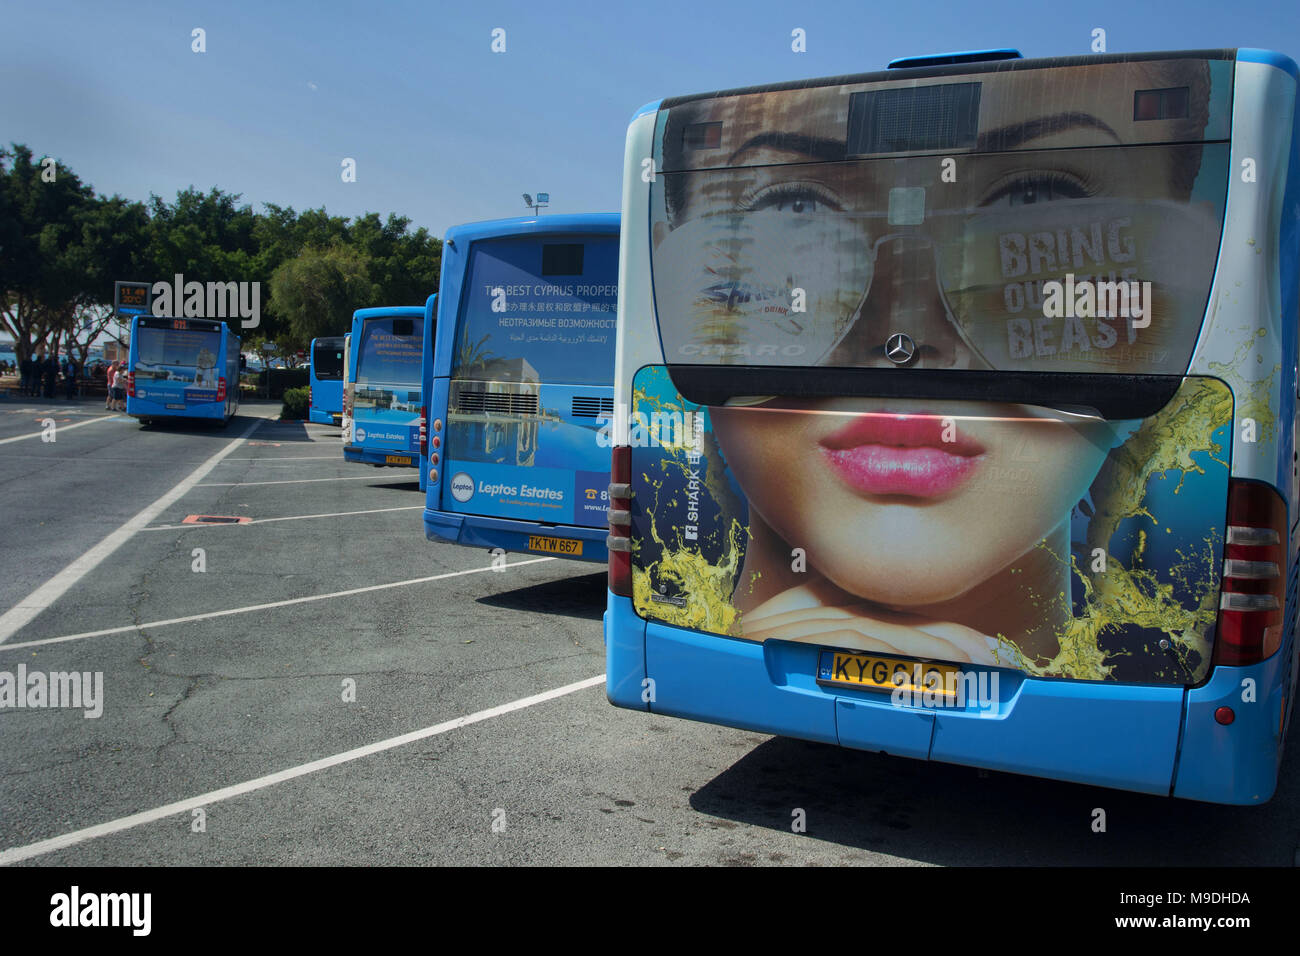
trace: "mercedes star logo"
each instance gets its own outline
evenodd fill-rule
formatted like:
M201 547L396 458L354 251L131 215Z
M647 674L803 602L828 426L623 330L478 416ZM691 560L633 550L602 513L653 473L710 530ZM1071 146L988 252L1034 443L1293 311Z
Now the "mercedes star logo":
M887 340L885 347L886 357L895 364L900 366L908 364L914 357L916 350L915 342L907 335L903 333L893 333Z

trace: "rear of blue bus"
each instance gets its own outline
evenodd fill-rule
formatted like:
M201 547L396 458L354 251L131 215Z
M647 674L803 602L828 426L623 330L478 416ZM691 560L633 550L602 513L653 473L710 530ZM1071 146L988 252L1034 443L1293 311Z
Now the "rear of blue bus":
M309 421L324 424L341 425L343 405L344 353L344 336L313 339L310 346L309 371Z
M127 414L145 423L164 418L214 420L225 422L237 409L239 341L222 322L197 319L179 319L139 315L133 320L129 354L129 369L125 381L127 393Z
M351 418L351 435L345 436L344 457L348 461L382 467L416 467L418 462L421 401L420 376L424 326L424 309L420 307L390 307L357 310L354 316L349 353L350 372L345 399Z
M606 536L619 226L618 214L591 214L474 223L449 229L443 253L437 341L428 358L430 393L427 442L425 530L428 538L508 552L530 552L598 562L607 561Z
M624 707L868 750L1219 803L1262 804L1273 795L1296 686L1298 295L1300 199L1295 63L1269 51L1223 51L1018 60L1004 52L908 62L897 70L664 101L634 116L626 146L616 399L628 409L615 426L610 515L610 594L605 620L608 698Z

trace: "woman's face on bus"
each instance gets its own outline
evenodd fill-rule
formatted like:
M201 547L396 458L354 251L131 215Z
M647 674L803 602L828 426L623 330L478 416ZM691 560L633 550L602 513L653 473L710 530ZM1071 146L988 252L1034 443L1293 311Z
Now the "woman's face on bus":
M774 345L765 364L890 366L883 348L888 331L909 331L918 341L921 368L985 368L1007 334L1002 292L1011 270L997 245L1010 231L1069 244L1073 226L1086 238L1095 219L1105 237L1118 236L1094 271L1139 265L1142 251L1166 248L1157 232L1172 220L1168 202L1188 200L1187 151L1112 149L1132 127L1133 89L1174 85L1138 64L1102 75L1081 109L1076 75L1064 70L1031 97L1015 97L1010 83L984 76L979 135L997 146L958 157L947 179L936 155L842 163L845 147L825 134L841 126L845 97L824 93L805 99L772 97L770 112L757 116L745 96L715 105L699 122L731 124L730 154L714 165L684 151L676 184L665 184L668 212L655 234L668 275L685 274L704 258L703 279L663 287L659 309L693 314L694 329L719 341ZM710 409L726 460L753 509L791 548L804 548L810 564L849 593L894 606L924 605L956 598L1008 565L1064 523L1098 472L1116 437L1115 426L1041 408L986 403L843 398L800 402L781 399ZM807 312L783 308L790 287L805 291ZM1070 263L1088 250L1063 245L1057 267ZM871 315L869 334L844 347ZM677 229L688 231L675 250Z
M988 403L907 401L890 399L837 399L803 403L779 400L751 407L711 408L714 429L729 467L740 477L750 507L792 548L803 548L811 565L844 590L876 602L901 607L955 599L1006 566L1060 525L1086 491L1114 442L1113 426L1036 408Z

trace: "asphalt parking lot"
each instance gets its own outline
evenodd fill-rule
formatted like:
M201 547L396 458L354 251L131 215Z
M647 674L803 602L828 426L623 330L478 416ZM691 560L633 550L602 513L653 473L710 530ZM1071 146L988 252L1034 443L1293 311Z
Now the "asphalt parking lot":
M1293 735L1277 796L1263 808L1211 806L850 751L616 709L604 699L601 620L606 590L601 566L517 554L498 572L486 553L425 540L415 472L346 464L335 427L274 421L279 404L248 404L225 429L141 425L96 405L9 398L0 404L0 671L103 673L102 715L66 708L0 709L0 862L34 865L439 864L1294 865L1300 840L1300 755ZM249 518L238 524L184 524L190 514ZM1094 808L1106 809L1107 832L1092 830ZM804 811L806 833L791 829L798 810ZM55 441L41 439L53 418Z

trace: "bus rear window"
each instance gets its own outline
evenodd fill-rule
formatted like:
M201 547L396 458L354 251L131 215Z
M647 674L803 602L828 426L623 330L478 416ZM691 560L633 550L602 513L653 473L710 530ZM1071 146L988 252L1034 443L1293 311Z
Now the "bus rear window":
M1181 375L1185 371L1204 317L1220 242L1229 176L1229 143L1209 138L1225 132L1229 75L1196 58L1040 70L1015 75L984 74L980 83L948 83L909 88L880 83L695 99L668 106L657 136L663 171L651 184L653 292L667 363L861 367L906 364L923 368ZM724 160L701 160L678 131L724 120ZM881 154L952 148L955 156ZM1170 119L1157 136L1143 113ZM895 334L904 336L902 350L888 348Z
M423 318L384 317L364 320L358 351L356 384L397 385L419 386L421 379Z
M216 358L220 351L222 336L217 332L189 330L182 331L153 328L137 328L137 365L160 369L192 370L198 367L210 368L216 366Z
M336 380L340 381L344 378L343 351L341 346L325 345L318 344L313 350L312 361L315 378L321 380Z
M464 380L541 384L610 385L613 371L617 293L618 239L612 236L587 238L577 243L550 243L529 239L508 239L479 242L473 252L458 321L452 376Z

